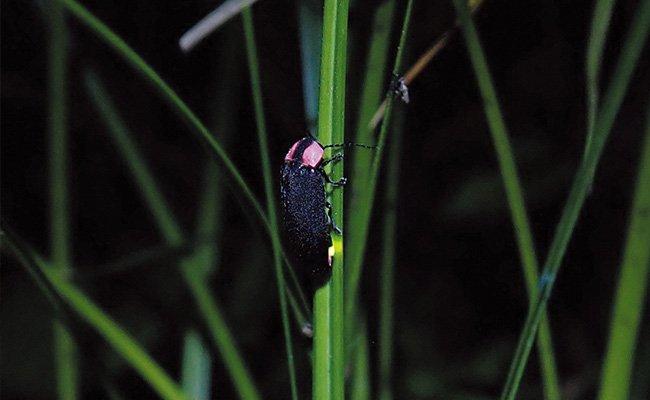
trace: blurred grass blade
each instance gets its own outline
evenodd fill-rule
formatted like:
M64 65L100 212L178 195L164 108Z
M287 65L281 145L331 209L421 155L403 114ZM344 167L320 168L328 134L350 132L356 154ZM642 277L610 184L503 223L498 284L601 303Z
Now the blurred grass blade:
M298 3L299 33L301 57L304 108L309 132L316 132L316 127L318 112L318 79L320 71L319 61L322 32L321 5L320 1L314 0L300 0Z
M3 240L13 252L21 253L17 260L24 262L23 266L28 269L39 269L29 274L30 276L43 276L56 293L77 315L106 340L109 345L138 373L161 398L172 400L188 400L177 383L173 381L159 365L150 357L136 341L74 285L68 282L65 277L53 268L44 265L31 253L26 253L19 244L21 240L13 237L9 230L4 231Z
M635 66L643 48L650 28L650 0L644 0L639 3L612 77L596 119L593 140L578 169L553 239L542 274L538 294L527 316L501 398L514 400L529 355L539 322L551 293L553 284L580 212L593 181L597 165L621 104Z
M216 30L222 25L239 13L242 9L251 5L258 0L226 0L181 36L179 40L179 46L184 52L188 52L194 48L198 43L211 33Z
M357 328L354 332L353 341L352 345L355 349L351 356L352 362L352 379L350 385L350 400L367 400L371 399L371 391L372 383L370 377L370 370L371 366L369 345L369 341L367 330L367 324L363 318L356 324ZM384 383L380 381L380 387ZM385 399L380 397L381 400Z
M645 135L628 231L610 325L610 333L601 379L599 399L603 400L614 399L625 399L629 397L632 370L636 353L637 339L640 333L640 324L643 314L649 278L650 262L650 117L650 101L646 119Z
M281 312L288 366L292 399L297 400L298 396L296 377L286 296L286 284L282 269L282 252L275 199L276 192L273 178L275 169L271 165L266 126L264 115L259 68L252 13L251 9L248 7L242 10L243 24L254 109L256 126L257 130L267 206L267 214L270 226L272 248Z
M342 235L332 234L334 252L331 279L316 291L314 298L314 344L313 381L312 390L314 399L323 400L332 399L343 400L345 389L344 373L345 364L343 298L343 267L344 259ZM322 144L345 143L344 136L347 44L348 0L324 0L323 33L321 55L318 130L318 138ZM332 218L339 227L343 227L343 189L339 188L332 192L331 201L333 213ZM338 162L336 166L331 166L329 173L343 171L343 162Z
M384 216L382 250L382 256L379 294L380 298L379 307L379 358L378 362L379 376L379 400L393 400L392 377L394 322L394 291L397 262L396 250L397 244L397 207L399 200L399 171L400 167L404 113L398 111L395 116L395 121L390 145L391 149L388 161L383 216Z
M374 111L385 95L386 88L385 83L391 30L395 12L395 0L387 0L378 5L375 13L366 64L366 73L363 79L361 98L357 120L354 143L369 144L373 143L373 130L368 127L368 123ZM370 213L365 210L366 203L365 199L369 196L370 187L364 183L369 181L371 158L375 151L362 150L354 152L349 184L350 198L347 229L345 233L347 237L346 260L346 303L352 300L351 294L352 284L361 273L365 248L365 243L363 239L364 231L363 227L369 224ZM357 319L353 313L347 313L346 318L346 330L349 335L353 334L353 322Z
M132 173L138 184L138 188L142 188L141 193L154 216L161 232L169 245L178 245L184 242L183 234L175 217L168 207L153 177L138 151L126 126L122 121L106 92L99 80L93 73L87 73L85 79L87 88L91 98L105 122L120 151L127 162ZM216 301L212 296L204 274L199 272L205 271L205 266L196 264L201 260L201 253L194 253L181 261L181 268L186 282L208 327L238 393L242 399L258 399L259 395L245 364L238 351L235 342Z
M366 195L359 202L358 212L365 214L358 217L361 225L357 227L359 234L355 238L354 245L359 247L359 249L365 249L367 242L371 215L377 188L378 179L386 141L387 134L391 121L391 117L394 100L393 92L389 90L387 94L387 104L385 117L381 126L374 157L371 164ZM346 283L346 315L349 321L353 319L357 301L357 294L359 289L362 267L362 255L363 251L360 251L359 260L353 260L353 265L358 265L358 268L354 267L350 274ZM399 43L392 71L393 76L397 76L400 70L403 56L403 51L410 23L412 11L413 1L409 0L406 6ZM363 183L357 182L358 185Z
M63 269L71 267L71 239L69 222L67 165L68 161L67 98L66 90L67 80L67 32L64 7L57 1L47 4L49 28L48 67L48 105L49 151L50 231L51 261L52 267L63 276L70 272ZM54 320L52 325L57 393L59 400L74 400L79 398L79 375L76 346L70 334L59 320Z
M598 110L599 92L599 78L602 62L604 46L615 0L597 0L595 5L587 48L585 68L586 80L587 120L587 132L585 144L585 154L592 140L596 116Z
M185 334L183 348L182 377L182 386L186 394L193 400L210 400L211 370L211 357L209 351L203 343L199 334L195 331L191 330Z
M469 9L465 0L454 0L461 28L463 32L481 94L484 101L484 106L487 119L498 160L509 207L520 256L522 268L530 304L532 304L537 288L539 268L535 252L534 243L525 205L523 192L517 170L516 165L507 130L499 104L495 88L490 75L489 70ZM560 400L560 391L550 329L545 311L542 325L537 343L540 356L544 387L544 392L546 400Z
M150 66L131 48L118 36L80 4L74 0L61 0L72 14L93 31L135 70L139 73L162 94L162 98L169 103L173 110L179 113L190 126L193 132L198 135L199 139L207 144L231 175L239 188L250 202L269 233L273 235L266 216L259 202L233 162L207 128L166 82L160 76L154 69Z

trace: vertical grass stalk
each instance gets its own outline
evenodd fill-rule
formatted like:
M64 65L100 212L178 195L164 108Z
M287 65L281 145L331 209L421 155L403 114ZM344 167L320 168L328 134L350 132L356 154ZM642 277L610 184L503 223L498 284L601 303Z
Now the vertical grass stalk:
M343 298L343 271L344 256L342 235L332 235L334 253L331 279L323 286L317 290L314 296L314 348L313 399L332 399L343 400L345 389L344 374L345 364ZM318 138L323 143L344 143L345 95L348 9L348 0L325 0L323 20L323 34L321 56L318 127ZM339 188L333 191L331 199L334 220L338 226L343 227L343 190ZM331 167L329 173L343 171L343 162Z
M359 246L361 250L361 256L366 246L370 222L370 217L377 189L378 178L388 131L391 121L391 117L394 100L393 93L389 90L387 94L387 104L385 113L385 117L382 122L377 143L378 148L375 152L375 156L372 161L368 182L368 187L366 195L360 200L358 212L364 214L358 218L362 224L356 229L359 229L358 244L356 241L354 246ZM358 261L359 268L352 270L347 283L346 300L346 315L350 315L350 319L354 318L353 314L356 307L361 274L361 258ZM413 1L409 0L406 6L398 47L392 71L393 76L398 75L401 67L404 46L409 28L412 13ZM360 181L356 184L362 184Z
M525 368L540 320L552 290L555 279L584 202L591 187L598 163L620 107L634 68L644 46L650 27L650 0L643 0L639 5L624 43L619 58L596 119L593 139L578 169L554 236L542 273L538 293L534 302L528 313L501 397L503 399L514 400Z
M394 317L394 287L395 271L397 263L396 251L397 235L397 210L399 187L399 167L401 157L403 113L396 113L391 144L391 151L388 161L383 215L384 219L382 247L382 257L379 294L380 298L379 310L379 370L378 399L383 400L393 400L392 379L393 349Z
M599 396L600 400L617 399L628 399L630 390L632 369L635 358L641 320L644 315L644 308L650 270L650 200L650 100L646 117L645 136L641 156L627 237L614 304L606 355L603 366Z
M516 165L507 130L500 108L495 88L492 82L489 70L469 8L464 0L455 0L454 4L456 8L461 28L464 34L477 81L483 98L485 111L493 142L497 156L510 211L520 256L522 268L530 304L532 304L537 288L539 268L535 251L534 242L526 210L523 192L517 172ZM554 353L552 346L551 332L546 313L544 313L537 343L540 357L545 398L549 400L560 400L560 391Z
M599 78L602 62L604 46L615 0L597 0L595 6L591 26L585 62L587 113L587 132L585 144L585 154L592 140L596 116L598 110L599 92Z
M86 85L92 101L103 119L127 164L147 205L151 211L161 233L170 246L181 246L185 241L184 235L177 221L131 137L131 134L119 115L98 78L89 72L86 76ZM219 351L237 392L242 399L260 399L259 393L237 348L234 338L218 305L211 293L205 273L205 265L196 263L201 260L200 254L194 252L181 261L181 268L185 281L210 332L216 347Z
M384 0L376 9L373 24L362 87L361 99L355 133L355 143L368 144L373 143L373 130L368 127L369 122L375 110L385 95L385 83L391 32L395 11L395 0ZM365 248L365 242L363 241L364 227L369 223L370 213L365 210L366 203L365 199L369 196L369 186L365 183L369 181L370 167L374 151L354 151L352 167L350 172L349 199L348 227L346 231L347 238L346 261L346 274L345 300L347 309L351 309L349 304L355 300L352 294L353 282L358 282L357 278L361 273ZM346 312L346 336L351 337L356 336L356 311ZM349 347L350 352L355 352L354 347ZM352 380L356 379L356 375L352 375Z
M51 265L63 278L68 274L71 264L69 211L68 206L67 151L68 141L66 96L67 74L67 52L66 45L67 33L64 6L57 1L48 3L49 11L49 33L50 39L48 53L48 97L49 107L48 111L50 192L50 229ZM72 337L65 326L59 320L54 320L52 325L57 390L58 398L62 400L76 400L79 396L79 375L76 347Z
M267 207L267 216L270 227L273 255L281 312L288 366L292 399L296 400L298 396L294 360L292 346L286 295L286 285L282 269L281 245L275 200L275 189L273 177L273 173L276 169L271 166L270 156L268 147L266 126L263 109L261 87L254 28L251 8L247 7L242 10L243 24L251 86L262 166Z

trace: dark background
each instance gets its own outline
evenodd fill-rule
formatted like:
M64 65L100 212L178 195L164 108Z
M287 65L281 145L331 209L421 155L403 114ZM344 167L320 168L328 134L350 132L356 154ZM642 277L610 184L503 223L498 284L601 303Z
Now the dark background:
M496 161L474 77L461 35L456 35L410 88L411 102L406 108L400 184L396 297L395 398L460 398L460 394L496 396L500 391L525 316L527 301L518 255ZM172 256L111 273L109 263L163 242L122 160L88 98L83 85L83 71L91 67L101 76L187 233L192 231L206 154L202 146L148 84L89 31L69 16L69 73L70 191L75 277L84 290L132 334L173 374L178 376L182 335L189 326L203 329L193 303L182 283ZM592 5L591 1L487 1L476 20L514 146L540 261L544 258L584 145L585 128L584 56ZM595 396L632 192L650 85L647 46L629 88L548 305L560 375L567 399L589 399ZM227 150L261 199L263 192L240 20L235 19L186 56L177 47L178 36L214 7L211 2L116 2L88 1L83 3L148 61L204 121L211 121L221 84L220 67L226 57L236 57L241 72L235 82L239 94L231 98L237 130ZM2 1L2 220L43 254L48 254L47 93L47 26L41 2ZM285 358L270 252L261 229L248 219L239 194L226 192L222 262L212 284L260 389L270 398L287 398ZM2 398L54 398L49 305L25 272L13 260L2 257ZM296 2L267 0L253 6L271 150L278 168L287 149L307 129L303 110ZM155 395L87 328L80 324L75 334L82 349L83 397L104 398L107 378L128 398L151 398ZM356 1L351 5L347 119L350 139L356 115L368 33L376 1ZM407 66L454 22L451 2L416 2L408 48ZM365 270L363 295L370 320L371 352L376 351L377 296L380 237L372 237ZM602 84L606 85L637 1L617 1L605 54ZM521 398L540 398L538 364L533 352L523 384ZM229 398L231 387L216 355L212 383L222 398ZM302 388L308 381L307 362L308 341L297 343ZM645 318L638 351L648 359L648 322ZM230 54L219 53L225 41L238 41ZM376 213L374 220L381 227L382 216Z

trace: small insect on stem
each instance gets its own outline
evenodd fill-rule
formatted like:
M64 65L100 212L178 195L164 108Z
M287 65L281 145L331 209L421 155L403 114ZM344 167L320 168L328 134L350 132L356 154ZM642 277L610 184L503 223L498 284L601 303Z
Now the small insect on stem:
M285 157L281 170L281 184L280 188L283 220L287 238L301 268L309 270L316 285L324 284L330 275L333 255L329 252L332 245L330 232L342 233L341 229L336 226L332 217L332 205L327 201L326 182L336 188L345 185L348 180L344 177L333 181L324 170L325 165L342 160L343 154L339 153L328 159L324 158L324 149L356 146L366 148L375 148L377 147L353 143L322 145L310 134L293 144Z
M408 104L410 101L409 93L405 78L402 76L397 75L393 75L393 78L391 82L390 88L393 94L399 97L404 103Z

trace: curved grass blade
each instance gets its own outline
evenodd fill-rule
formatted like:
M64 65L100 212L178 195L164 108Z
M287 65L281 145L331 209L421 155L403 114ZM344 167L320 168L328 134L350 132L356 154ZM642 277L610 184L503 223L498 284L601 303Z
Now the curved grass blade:
M587 50L585 68L586 84L587 116L587 134L585 144L585 153L591 142L593 137L595 121L598 109L599 93L599 78L602 61L605 42L615 0L598 0L596 3L592 20Z
M636 186L625 248L622 259L620 275L615 297L610 332L602 374L599 396L601 400L629 398L633 363L635 359L637 342L640 332L640 323L644 315L644 306L650 273L650 203L650 101L646 119L645 136L639 166Z
M131 135L115 109L97 77L92 73L87 73L86 78L86 84L92 100L103 118L128 165L149 208L152 212L160 230L169 245L178 246L184 243L184 235L174 215L169 208L151 173L132 140ZM203 255L198 251L179 261L186 282L202 315L205 320L217 348L220 352L235 387L241 399L256 399L260 398L258 391L238 350L233 337L218 304L212 295L205 278L205 267L202 263Z
M282 252L275 199L275 194L270 156L268 145L266 125L263 108L262 95L254 27L251 8L247 7L242 10L243 25L253 101L263 174L266 199L267 203L267 214L270 226L273 255L281 312L288 366L292 399L297 400L298 394L294 359L292 346L286 295L286 284L282 268Z
M167 374L143 349L134 339L106 314L96 304L74 285L68 282L63 274L51 267L42 265L31 252L26 252L18 245L20 241L12 236L8 231L4 231L3 240L13 252L21 253L19 259L25 268L39 270L29 274L33 276L38 275L44 277L59 297L83 320L101 336L106 340L109 345L138 373L161 398L171 400L189 400L178 385Z
M535 336L540 320L553 287L553 284L580 212L592 184L598 163L620 107L634 68L641 53L650 28L650 0L643 0L639 5L627 36L596 120L593 140L579 167L559 222L544 266L536 299L529 311L501 397L503 399L514 400Z
M74 0L60 0L76 18L98 35L104 41L137 72L140 74L162 94L162 98L169 103L173 110L179 113L190 126L193 132L197 134L200 140L206 143L226 168L238 186L252 205L270 235L273 235L267 218L259 202L253 193L250 187L220 144L201 121L176 93L160 76L152 67L107 26L80 4Z
M456 8L461 28L464 34L477 81L484 101L485 112L495 148L506 194L518 247L529 300L532 304L537 288L539 268L532 234L525 205L523 192L517 170L516 165L507 130L496 93L479 39L467 5L464 0L455 0L454 4ZM560 400L560 393L550 328L545 312L537 343L540 357L544 386L544 392L546 400Z

